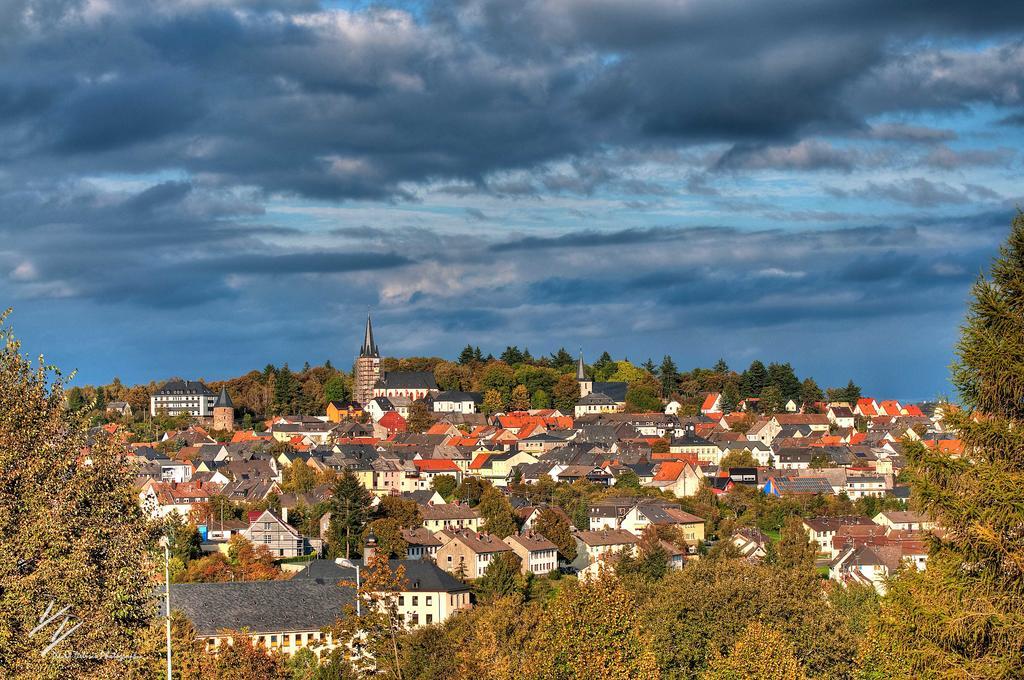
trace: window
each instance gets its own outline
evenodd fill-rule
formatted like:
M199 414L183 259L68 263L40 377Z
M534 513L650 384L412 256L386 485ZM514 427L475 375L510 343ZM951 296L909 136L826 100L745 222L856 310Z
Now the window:
M431 624L433 622L433 618L432 614L426 614L426 622L427 624Z
M425 600L425 604L428 606L432 606L432 596L426 596Z
M404 596L400 595L398 599L398 602L399 606L404 606Z
M269 545L272 541L272 536L268 534L264 536L264 543Z
M412 596L412 606L418 606L418 596Z

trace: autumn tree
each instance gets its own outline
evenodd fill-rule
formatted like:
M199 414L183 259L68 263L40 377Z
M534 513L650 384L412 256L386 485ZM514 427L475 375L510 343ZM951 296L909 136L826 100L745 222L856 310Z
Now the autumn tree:
M976 280L951 374L964 410L949 414L947 424L963 442L964 452L958 459L915 442L905 444L913 496L920 508L945 530L941 536L933 537L926 571L905 570L891 585L875 630L876 668L880 675L995 678L1024 677L1021 635L1024 624L1024 442L1024 214L1015 215L1009 237L992 264L990 275Z
M714 649L708 667L701 676L702 680L803 680L805 675L795 655L793 646L784 634L770 626L755 621L748 626L727 654L723 656L719 650Z
M483 520L483 530L503 539L517 530L517 526L511 505L506 495L493 486L489 486L483 492L480 498L480 502L477 507Z
M409 416L407 420L407 428L409 432L418 433L423 433L433 425L434 421L429 407L423 399L418 399L413 401L409 408Z
M484 601L492 601L498 598L505 597L522 598L526 585L520 574L521 560L512 550L500 553L492 559L486 568L483 575L478 581L476 586Z
M562 514L550 508L544 508L539 514L532 526L533 530L540 534L556 545L562 558L568 561L574 560L577 555L577 547L572 532L572 528Z
M154 613L152 595L154 582L148 551L154 544L155 528L144 520L133 485L134 474L121 444L102 432L87 447L87 428L81 414L64 409L65 381L60 372L42 363L34 364L22 355L20 344L5 324L6 313L0 320L0 524L0 675L13 678L116 676L126 667L123 655L133 654Z
M806 572L813 571L816 555L816 551L810 542L809 536L803 527L801 517L791 516L784 521L781 531L781 538L776 548L777 552L776 563L780 568L802 570Z
M354 608L350 607L344 612L345 616L334 629L334 636L341 639L349 639L358 636L365 653L353 659L353 665L362 673L393 680L404 679L400 646L400 641L405 631L406 620L398 605L398 594L409 589L408 580L405 575L405 567L400 564L393 568L389 562L388 556L382 552L377 552L369 559L369 563L363 571L363 577L356 596L361 600L361 616L357 616Z
M513 388L509 402L509 409L518 411L530 409L531 405L530 394L525 385L519 384Z
M293 493L307 493L317 486L318 482L318 477L316 471L301 459L297 458L288 467L284 468L283 475L282 489L286 492Z
M485 392L481 410L487 415L491 415L505 411L505 400L500 392L492 389Z
M553 388L552 396L554 407L564 413L572 414L580 397L580 387L574 375L570 374L561 375Z
M538 632L538 647L545 652L537 660L536 677L551 678L556 680L574 678L600 678L610 680L633 678L659 678L660 674L655 656L649 646L642 622L637 597L610 570L602 570L598 577L574 583L568 581L550 603Z

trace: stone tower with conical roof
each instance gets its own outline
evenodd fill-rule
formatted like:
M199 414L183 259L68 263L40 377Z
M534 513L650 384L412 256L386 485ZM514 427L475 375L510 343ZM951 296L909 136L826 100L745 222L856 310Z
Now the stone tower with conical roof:
M222 387L218 397L213 407L213 430L234 431L234 408L233 403L225 388L227 387Z
M364 337L359 356L356 362L354 373L354 399L364 406L373 398L374 385L380 377L381 370L380 365L380 355L374 339L371 319L368 313L364 334Z
M577 365L577 379L580 389L580 398L586 397L593 392L593 381L586 376L584 360L583 359L582 349L581 348Z

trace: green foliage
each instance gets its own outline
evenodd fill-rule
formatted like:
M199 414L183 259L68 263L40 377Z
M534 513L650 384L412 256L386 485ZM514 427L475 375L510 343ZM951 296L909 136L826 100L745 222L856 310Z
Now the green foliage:
M757 463L748 449L741 450L732 450L721 460L720 465L721 469L729 470L735 467L756 467Z
M82 454L87 442L86 425L80 414L64 408L64 381L59 373L41 363L33 365L21 354L20 345L7 326L0 329L0 535L0 676L17 678L112 677L123 673L127 656L134 654L147 630L153 612L149 549L154 546L155 528L144 520L133 485L133 473L119 444L104 434L97 435L88 450L88 462ZM62 614L33 635L32 631L49 615L65 609L68 619ZM41 653L57 633L70 635L45 655Z
M799 396L799 401L804 404L810 404L814 402L824 401L824 394L813 378L808 377L802 383Z
M768 375L767 370L761 361L756 360L751 363L749 368L742 374L741 381L741 398L759 397L762 391L768 383Z
M1024 656L1021 652L1021 632L1024 628L1024 464L1024 246L1024 215L1015 215L1008 240L993 263L990 275L975 282L952 373L965 409L947 418L947 425L957 431L965 452L958 460L914 442L904 442L914 499L946 532L933 540L925 572L905 571L890 585L874 635L872 667L881 675L900 673L919 676L1007 678L1024 676Z
M554 407L564 413L573 414L575 406L580 397L580 390L579 385L574 375L570 374L561 375L553 388L552 394Z
M455 477L451 475L440 475L434 477L432 481L432 488L437 492L448 502L454 498L458 484Z
M532 394L530 403L531 408L538 409L544 409L551 408L552 404L551 398L548 392L542 389L539 389Z
M500 553L492 560L485 570L483 575L478 581L476 586L482 600L487 602L504 597L509 597L519 600L523 598L527 585L520 572L521 560L515 553L510 551Z
M766 415L771 415L783 410L784 402L781 390L776 385L768 385L760 392L759 410Z
M402 527L400 521L392 517L384 517L373 521L364 530L361 537L364 546L371 531L377 540L377 552L386 555L390 558L399 559L406 559L408 552L408 544L403 538L401 533Z
M657 594L643 606L643 620L652 637L652 645L663 673L675 677L692 677L701 673L714 653L729 650L742 638L748 626L755 621L770 625L785 635L794 647L794 655L810 677L852 677L856 671L857 643L846 621L826 607L821 583L815 575L781 569L776 566L753 564L741 559L703 559L689 564L683 570L670 572L661 582Z
M658 378L661 384L661 390L663 395L667 397L675 392L678 386L678 369L670 355L665 355L657 372Z
M323 384L323 395L325 402L330 402L335 401L340 402L344 402L350 399L351 393L347 381L343 375L339 373L332 376Z
M407 428L409 432L418 433L422 433L429 429L435 422L430 409L427 404L423 399L416 399L410 406L407 421Z
M516 523L511 505L504 493L489 485L483 492L477 507L484 521L482 526L483 530L502 539L515 532L518 528Z
M562 558L570 562L577 557L577 547L569 524L561 514L550 508L546 508L540 512L532 526L533 530L540 534L556 545Z
M784 634L774 628L755 621L748 625L725 657L717 650L712 650L712 657L705 672L701 676L702 680L801 680L806 676L796 656L793 646Z
M660 393L660 386L651 376L645 375L629 383L626 394L626 410L632 412L641 412L660 411L662 404Z
M331 508L331 518L328 531L328 541L331 557L348 557L359 552L360 538L371 511L372 494L359 482L357 477L349 470L345 470L335 481L332 489Z

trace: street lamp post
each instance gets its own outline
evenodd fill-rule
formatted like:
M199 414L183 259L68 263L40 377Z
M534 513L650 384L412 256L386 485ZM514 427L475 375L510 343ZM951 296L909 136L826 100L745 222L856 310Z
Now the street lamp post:
M165 591L166 633L166 666L167 680L172 680L171 633L171 616L170 599L169 576L169 539L164 535L160 540L160 545L164 548L165 562Z
M360 589L361 585L360 578L360 567L358 563L346 558L337 558L335 561L339 566L347 568L354 568L356 573L356 585L357 589L356 594L357 616L361 616L361 608Z

